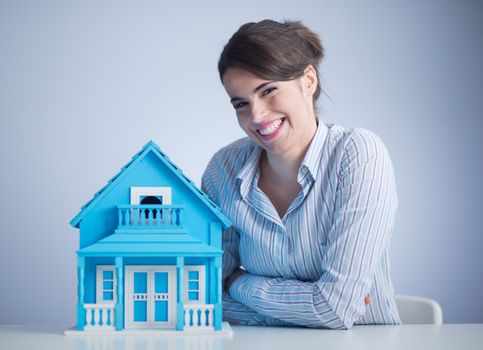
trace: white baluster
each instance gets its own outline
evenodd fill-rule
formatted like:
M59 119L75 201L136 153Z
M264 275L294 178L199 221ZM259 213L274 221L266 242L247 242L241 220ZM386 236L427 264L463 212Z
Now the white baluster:
M206 327L206 309L202 308L200 310L200 327Z
M213 309L208 309L208 327L213 327L214 323L213 325Z
M107 326L108 316L108 310L110 309L106 308L102 308L101 311L102 309L102 327L107 327L108 325Z
M199 309L197 308L193 308L193 327L199 327L199 311L198 313Z
M92 327L92 309L86 307L86 328L91 327Z
M100 310L97 308L92 309L94 310L94 327L99 327L100 319Z
M184 322L185 320L185 328L187 328L191 327L190 322L190 309L185 309Z

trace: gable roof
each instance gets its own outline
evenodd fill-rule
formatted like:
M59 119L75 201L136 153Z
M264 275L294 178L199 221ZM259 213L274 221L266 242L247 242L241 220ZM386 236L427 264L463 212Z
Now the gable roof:
M202 191L183 173L181 169L176 166L169 158L153 141L149 141L137 154L135 154L129 162L121 168L120 172L108 181L108 183L95 194L92 199L83 206L78 214L72 219L70 223L73 227L78 228L81 220L95 207L97 203L101 201L111 189L115 187L129 172L151 152L158 157L160 161L188 187L196 197L197 197L220 219L225 229L232 225L229 219L224 215L219 207Z

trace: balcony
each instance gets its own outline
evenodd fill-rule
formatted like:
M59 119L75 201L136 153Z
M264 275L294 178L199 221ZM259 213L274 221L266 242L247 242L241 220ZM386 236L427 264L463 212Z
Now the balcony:
M183 216L184 206L158 205L120 205L118 208L118 227L117 232L129 232L134 231L139 232L140 230L146 232L160 232L181 229L183 228Z

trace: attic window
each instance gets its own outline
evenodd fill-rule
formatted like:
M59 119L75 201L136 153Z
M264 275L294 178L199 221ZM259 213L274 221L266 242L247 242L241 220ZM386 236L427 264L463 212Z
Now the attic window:
M171 187L131 187L130 200L130 205L150 205L171 205L171 194L172 190Z
M161 205L162 203L162 197L160 196L146 196L144 197L140 197L142 198L140 202L141 205ZM144 209L145 217L148 220L149 212L151 210L153 209ZM156 220L157 210L153 210L153 217Z
M162 203L162 197L160 196L143 196L140 202L141 205L148 204L161 205Z

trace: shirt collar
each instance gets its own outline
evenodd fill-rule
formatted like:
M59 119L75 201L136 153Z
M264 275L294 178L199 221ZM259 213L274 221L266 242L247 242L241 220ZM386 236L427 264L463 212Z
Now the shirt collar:
M318 127L307 151L300 167L297 180L302 184L306 176L310 174L312 181L315 180L318 168L319 161L322 154L323 147L328 131L327 127L319 118L318 123ZM237 176L237 178L240 182L240 194L245 199L249 192L254 178L259 169L259 161L263 148L257 144L253 142L254 147Z
M255 175L258 170L259 172L259 161L263 148L257 144L253 142L254 147L237 176L237 178L240 182L240 192L241 196L245 199L249 192Z
M322 156L323 148L328 132L328 128L319 118L318 122L318 126L315 134L312 140L299 169L298 178L299 184L307 174L310 174L313 180L315 180L317 174L321 156Z

